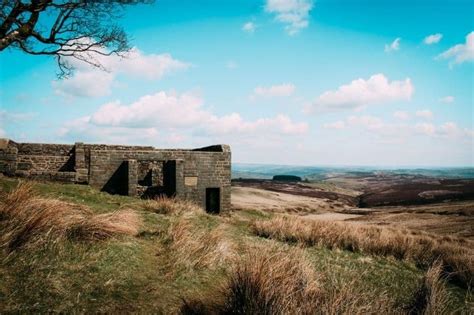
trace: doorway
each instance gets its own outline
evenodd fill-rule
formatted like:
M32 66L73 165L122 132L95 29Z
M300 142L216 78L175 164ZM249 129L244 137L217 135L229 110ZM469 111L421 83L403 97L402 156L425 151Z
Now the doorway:
M176 160L169 160L164 163L163 168L163 183L165 194L169 197L174 197L176 193Z
M220 211L220 188L206 188L206 212L214 214L218 214Z

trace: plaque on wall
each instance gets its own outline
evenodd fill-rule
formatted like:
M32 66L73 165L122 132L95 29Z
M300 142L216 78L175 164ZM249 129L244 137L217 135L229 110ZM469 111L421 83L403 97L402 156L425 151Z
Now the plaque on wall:
M194 176L186 176L184 180L186 186L197 186L198 177Z

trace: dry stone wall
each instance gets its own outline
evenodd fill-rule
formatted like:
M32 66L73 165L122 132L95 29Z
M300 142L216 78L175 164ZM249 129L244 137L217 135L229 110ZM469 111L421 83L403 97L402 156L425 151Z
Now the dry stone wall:
M231 152L228 145L218 145L192 150L170 149L158 149L148 146L133 146L101 145L77 143L73 145L53 144L18 143L5 139L0 139L0 173L11 176L19 176L47 180L88 184L99 189L112 193L137 196L152 196L158 194L166 194L193 201L204 208L208 207L207 189L219 188L219 201L221 212L230 209Z

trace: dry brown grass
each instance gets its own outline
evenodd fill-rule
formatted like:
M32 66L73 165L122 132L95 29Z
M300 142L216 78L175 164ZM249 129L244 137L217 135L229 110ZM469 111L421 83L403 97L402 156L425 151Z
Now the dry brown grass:
M88 208L59 200L39 197L35 192L32 185L27 183L20 183L16 188L1 198L0 209L0 224L3 232L0 237L1 245L11 251L29 244L36 244L48 240L58 241L62 239L91 240L105 239L120 234L136 235L140 221L136 213L130 210L123 210L112 213L96 215L91 212Z
M455 239L448 239L436 238L431 235L413 235L404 231L367 225L353 224L345 222L331 222L314 220L285 216L279 216L270 220L256 221L253 225L253 230L256 235L288 242L294 242L309 246L322 246L332 249L334 248L384 256L392 256L398 259L404 259L413 261L421 266L428 267L438 260L442 263L443 270L450 273L450 277L469 287L473 285L474 265L474 250L464 243Z
M358 291L357 287L351 285L322 287L322 283L327 282L323 276L319 277L300 249L293 248L283 252L271 247L253 247L238 260L234 264L229 273L227 280L221 288L211 296L190 300L185 300L181 309L181 314L366 314L395 313L391 302L383 292L379 292L378 299L373 299L365 293Z
M236 251L235 246L231 241L226 238L223 227L216 228L209 231L197 230L194 225L190 222L188 218L180 217L177 221L173 222L168 230L168 234L172 243L170 245L170 250L173 256L173 263L190 269L203 268L213 268L231 260L234 256Z
M428 270L422 281L421 285L418 290L414 294L412 303L407 308L409 314L423 314L427 315L444 314L448 314L449 305L450 301L449 294L442 279L442 266L441 262L437 261Z
M144 204L144 209L148 211L160 214L174 214L176 215L188 212L204 212L201 208L197 206L193 203L189 201L166 197L160 196L159 198L146 200Z

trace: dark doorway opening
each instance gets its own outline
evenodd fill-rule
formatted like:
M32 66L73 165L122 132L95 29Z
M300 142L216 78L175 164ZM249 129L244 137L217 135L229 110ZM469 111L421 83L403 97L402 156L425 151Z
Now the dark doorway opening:
M124 161L120 165L115 171L103 187L102 190L111 194L128 195L128 163Z
M208 213L217 214L220 212L220 189L218 188L206 188L206 210Z
M169 197L173 197L176 193L176 161L174 160L169 160L164 163L163 168L163 183L165 194Z

